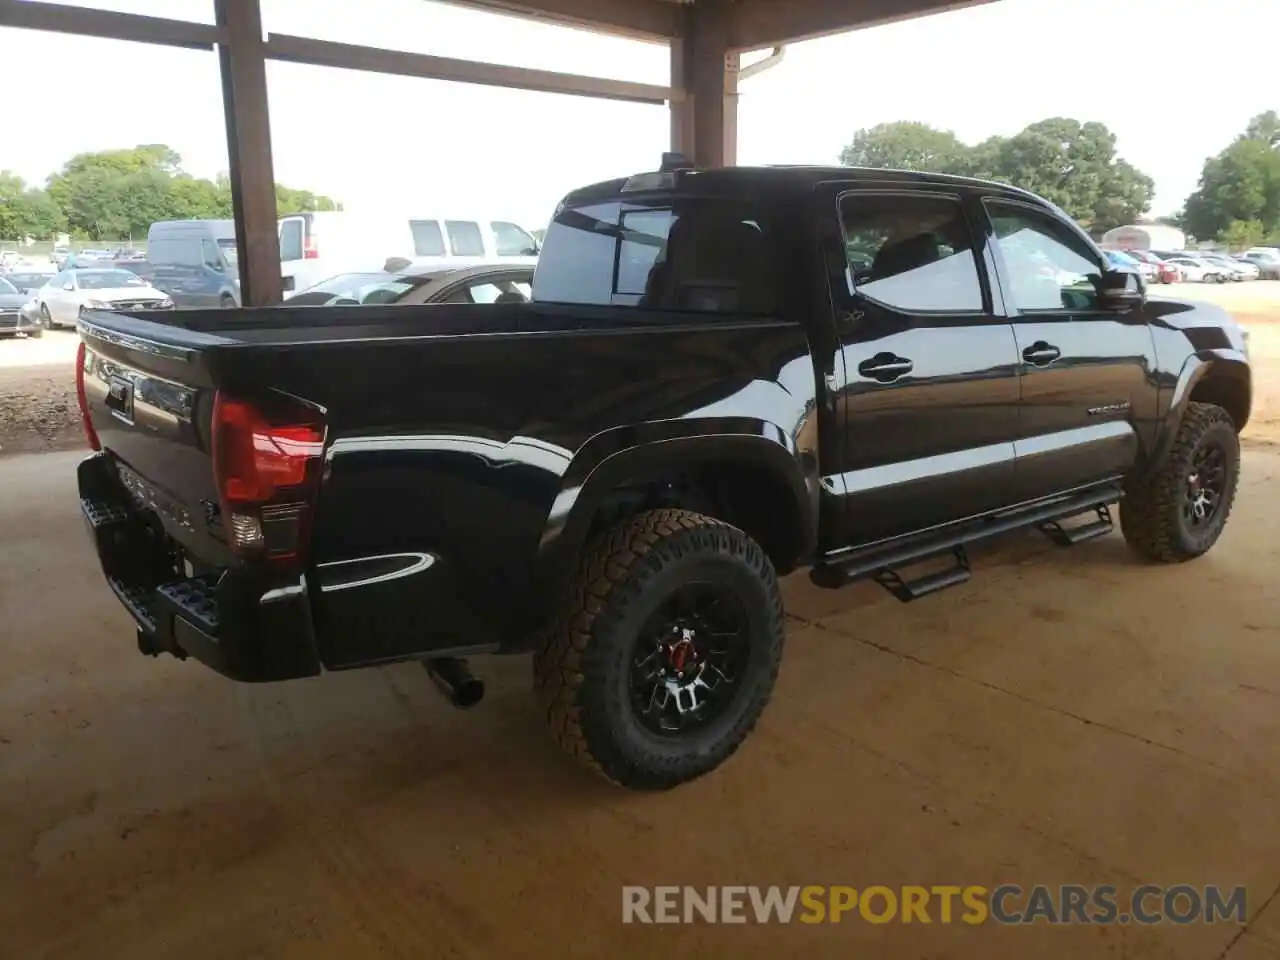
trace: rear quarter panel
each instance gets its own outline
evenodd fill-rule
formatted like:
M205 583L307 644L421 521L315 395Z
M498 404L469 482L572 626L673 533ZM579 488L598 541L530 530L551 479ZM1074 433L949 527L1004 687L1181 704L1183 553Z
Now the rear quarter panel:
M463 605L504 636L523 629L536 603L540 570L593 473L621 453L676 440L738 436L765 440L811 468L816 492L815 374L804 329L788 322L690 322L689 316L650 316L644 324L622 322L636 311L611 308L516 307L538 332L348 340L229 352L218 382L231 386L267 382L328 409L331 440L311 551L316 564L397 552L439 553L449 568ZM511 307L430 308L431 310L500 311Z

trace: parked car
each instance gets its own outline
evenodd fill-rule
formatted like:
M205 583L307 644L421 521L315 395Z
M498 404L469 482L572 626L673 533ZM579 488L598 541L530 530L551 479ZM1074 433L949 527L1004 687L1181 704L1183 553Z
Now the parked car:
M381 271L389 259L405 259L420 267L456 267L490 263L529 267L536 263L537 243L529 232L510 220L491 219L472 214L416 216L338 211L304 213L282 217L278 225L283 289L287 297L340 273Z
M51 270L18 269L4 275L4 279L23 293L32 294L51 280L56 272Z
M1256 265L1250 262L1237 260L1226 253L1221 254L1201 254L1201 258L1213 264L1220 266L1229 271L1232 280L1241 281L1259 279L1260 271Z
M286 302L289 307L311 306L402 305L435 303L520 303L529 301L534 271L533 267L483 266L461 268L408 268L395 272L344 274L300 292Z
M43 331L40 325L24 314L23 309L31 298L29 294L10 283L6 277L0 276L0 337L9 338L21 333L27 333L36 337L42 336Z
M1184 562L1209 552L1225 528L1241 472L1239 433L1250 417L1251 370L1241 329L1218 305L1146 300L1133 273L1114 270L1088 236L1056 206L1015 187L926 174L840 168L731 168L689 172L668 161L666 169L573 190L558 207L539 259L530 303L241 309L177 316L89 312L80 325L77 393L92 454L78 465L79 500L107 583L136 623L139 650L194 658L239 681L275 681L397 661L420 661L453 704L470 707L484 695L464 656L533 651L536 696L555 739L613 782L637 789L667 789L712 771L738 749L770 700L782 655L785 624L778 577L805 565L820 588L871 579L907 602L970 579L967 545L1015 529L1038 529L1063 548L1112 531L1114 505L1130 548L1148 561ZM873 253L868 267L849 263L845 244ZM1041 272L1034 252L1054 264L1067 286ZM949 557L951 568L919 575L914 568Z
M150 282L171 297L176 305L183 308L233 307L240 304L240 279L234 220L184 220L155 222L149 227L146 265L150 272ZM121 265L133 269L133 262Z
M1280 249L1266 247L1250 249L1243 254L1242 258L1251 262L1258 266L1261 279L1280 279Z
M1165 261L1177 268L1185 280L1192 282L1216 283L1225 282L1230 279L1229 273L1226 269L1199 258L1188 256L1171 256Z
M151 286L132 272L116 269L73 268L59 273L37 292L36 297L39 319L46 329L75 325L86 310L159 310L172 309L175 303L167 294Z
M1169 265L1166 261L1147 250L1127 249L1122 252L1154 268L1156 282L1164 284L1179 282L1182 278L1176 267Z

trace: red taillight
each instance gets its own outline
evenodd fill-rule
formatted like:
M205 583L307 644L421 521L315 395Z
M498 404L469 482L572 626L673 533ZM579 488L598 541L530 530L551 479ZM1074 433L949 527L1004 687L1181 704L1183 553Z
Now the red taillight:
M284 568L297 568L308 538L314 498L319 486L326 427L320 410L293 400L273 399L268 408L216 393L214 402L212 443L213 463L229 545L238 556L262 558Z
M75 377L77 400L87 441L91 449L95 451L101 451L101 444L91 420L88 407L85 385L86 366L91 362L92 355L88 353L85 344L82 339L77 348Z
M306 238L303 253L304 259L319 259L319 254L318 245L315 236L311 235Z

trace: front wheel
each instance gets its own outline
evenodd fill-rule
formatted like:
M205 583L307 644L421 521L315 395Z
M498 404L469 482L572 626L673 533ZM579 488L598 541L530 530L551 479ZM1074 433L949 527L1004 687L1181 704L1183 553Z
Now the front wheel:
M1123 534L1131 549L1143 558L1161 562L1183 562L1203 555L1218 541L1233 505L1239 478L1240 446L1234 423L1223 408L1210 404L1191 402L1188 407L1173 444L1163 464L1145 481L1132 483L1120 505L1120 521Z
M39 309L40 322L45 330L52 330L54 326L51 314L46 304L42 303Z
M706 774L728 759L751 732L771 695L780 663L784 639L782 604L773 565L758 544L740 530L713 518L685 510L663 509L639 514L604 533L584 552L555 624L534 657L535 689L553 734L564 749L618 785L639 790L665 790Z

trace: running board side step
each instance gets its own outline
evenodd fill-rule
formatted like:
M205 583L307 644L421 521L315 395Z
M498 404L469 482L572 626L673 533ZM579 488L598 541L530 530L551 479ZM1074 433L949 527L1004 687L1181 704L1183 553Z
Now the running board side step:
M956 560L953 566L909 580L905 579L898 570L884 569L877 572L873 579L902 602L908 602L968 581L971 575L967 553L963 546L956 546L950 551Z
M907 537L851 549L825 558L810 570L810 579L816 586L834 589L862 579L873 579L904 603L968 581L972 575L965 546L985 539L1018 529L1037 528L1057 543L1068 546L1106 534L1113 529L1109 505L1119 502L1123 495L1123 487L1116 483L1095 487L971 522L953 525ZM942 570L909 580L899 571L948 554L954 556L955 564ZM1087 513L1094 513L1098 519L1073 527L1064 527L1061 522Z
M1072 526L1063 526L1061 520L1047 521L1039 525L1039 529L1053 542L1060 547L1068 547L1111 533L1114 526L1109 505L1104 504L1096 507L1096 520Z

